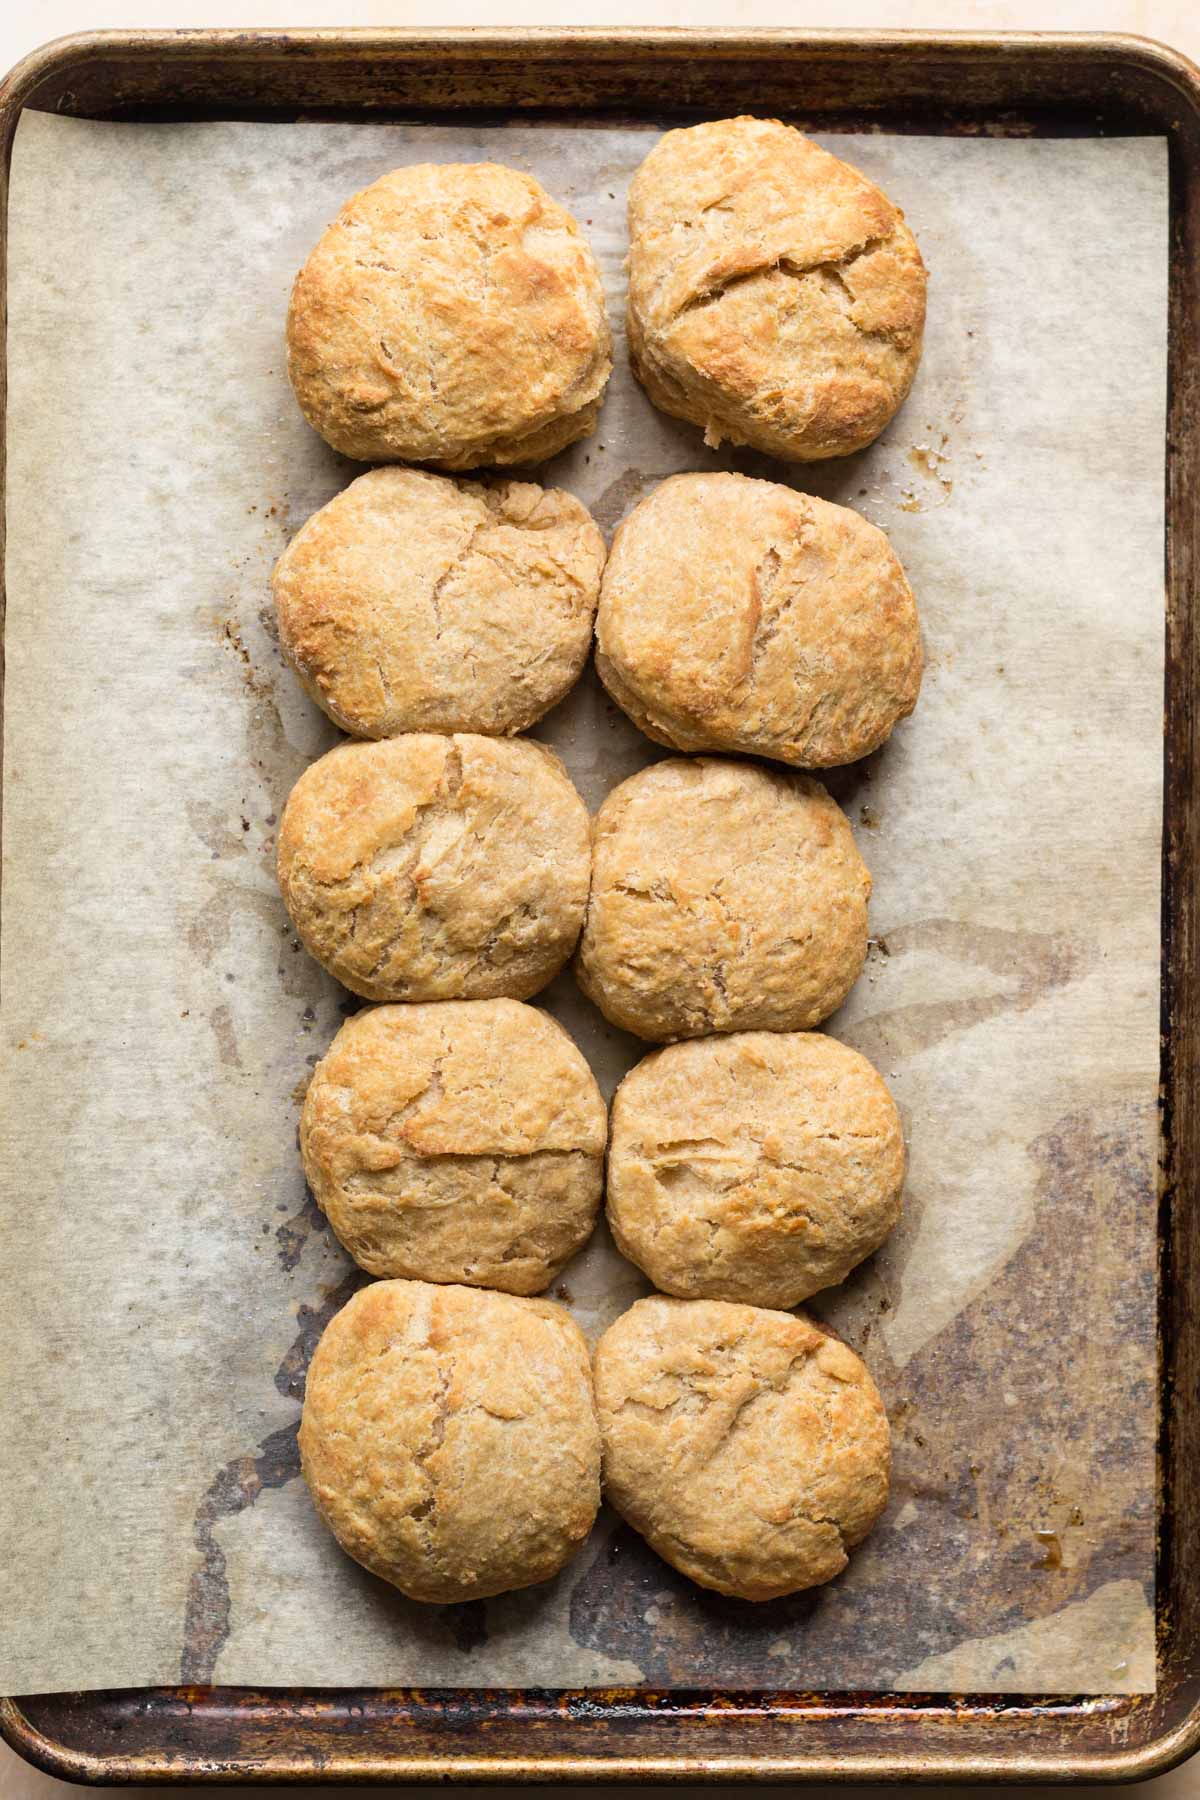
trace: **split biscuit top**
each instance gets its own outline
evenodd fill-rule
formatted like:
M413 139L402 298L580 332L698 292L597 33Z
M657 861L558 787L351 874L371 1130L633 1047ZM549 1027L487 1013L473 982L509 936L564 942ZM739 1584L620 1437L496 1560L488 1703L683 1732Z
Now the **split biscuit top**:
M495 164L420 164L395 170L350 199L311 252L293 287L287 325L289 376L308 422L336 449L361 461L420 461L451 470L542 461L593 429L611 366L611 340L600 277L592 252L574 219L529 175Z
M752 1029L805 1030L838 1008L862 969L867 949L867 905L871 883L844 814L820 784L808 776L719 758L671 758L639 771L608 794L594 822L592 887L576 967L579 985L612 1022L652 1042Z
M797 463L846 455L869 444L886 426L909 391L919 361L924 323L926 275L919 251L899 209L862 174L779 121L739 117L667 132L639 167L629 193L629 342L635 370L654 405L702 427L709 445L729 440Z
M374 739L408 731L518 732L533 724L572 687L587 660L605 550L601 533L582 504L566 492L515 481L483 483L390 466L362 475L310 518L276 564L272 583L283 648L309 694L344 731Z
M901 1120L886 1084L865 1057L819 1032L748 1032L676 1043L643 1059L622 1081L613 1100L607 1195L608 1217L618 1248L644 1271L658 1289L677 1296L716 1298L785 1309L843 1278L884 1240L899 1218L905 1159Z
M601 1194L607 1124L606 1107L587 1063L565 1030L545 1012L509 999L369 1007L346 1022L315 1069L303 1106L300 1135L305 1170L315 1197L344 1247L372 1274L492 1287L518 1294L537 1293L549 1284L594 1228Z
M754 753L808 768L853 762L875 750L916 706L923 658L916 607L903 570L884 533L854 511L776 484L731 473L699 473L674 476L655 488L627 517L617 532L603 580L597 627L597 669L614 699L649 737L682 750L714 749Z
M584 1542L599 1507L599 1439L586 1342L566 1310L552 1303L462 1287L384 1280L362 1288L326 1327L309 1370L299 1440L303 1475L322 1518L349 1556L417 1601L445 1603L485 1597L550 1579Z
M351 990L367 999L416 1001L496 997L528 998L553 978L571 954L581 926L589 886L590 854L588 813L555 753L532 740L409 734L381 741L341 744L306 769L292 789L279 826L278 871L281 892L296 931L310 953Z
M655 1296L638 1301L605 1332L595 1350L594 1371L602 1437L606 1498L667 1562L704 1587L751 1600L773 1599L823 1583L838 1575L887 1504L891 1440L884 1405L866 1367L854 1352L803 1316L711 1300L686 1301Z

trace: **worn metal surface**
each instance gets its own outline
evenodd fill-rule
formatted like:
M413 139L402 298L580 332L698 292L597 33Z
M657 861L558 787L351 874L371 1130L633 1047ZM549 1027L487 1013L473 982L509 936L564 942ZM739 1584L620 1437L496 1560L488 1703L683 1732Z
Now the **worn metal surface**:
M255 1694L198 1687L111 1695L53 1696L4 1703L3 1730L27 1756L72 1777L118 1781L172 1778L485 1779L944 1777L1031 1779L1148 1775L1188 1752L1198 1739L1197 1578L1176 1549L1197 1539L1200 1333L1194 1310L1200 1276L1191 1239L1196 1000L1192 938L1195 643L1191 612L1198 518L1196 377L1200 271L1200 87L1190 66L1155 47L1112 38L899 38L881 34L693 36L675 33L466 33L437 36L322 32L286 36L115 34L54 46L18 69L1 94L6 157L20 106L30 104L98 116L444 114L513 108L675 118L684 109L780 108L822 124L950 131L1155 130L1172 138L1173 225L1168 513L1167 809L1164 958L1164 1096L1168 1177L1162 1204L1163 1483L1159 1575L1160 1685L1155 1699L1031 1704L976 1696L948 1703L920 1696L672 1693L672 1629L646 1633L637 1606L645 1553L626 1533L598 1548L577 1624L584 1633L644 1632L643 1661L662 1692ZM1038 1147L1047 1181L1102 1171L1112 1194L1111 1229L1120 1232L1123 1136L1120 1121L1068 1118ZM294 1445L281 1440L219 1473L197 1518L198 1582L219 1582L218 1557L206 1558L205 1530L293 1471ZM1040 1279L1069 1307L1056 1262L1032 1239L986 1298L990 1309ZM299 1381L320 1320L302 1325L278 1382ZM715 1603L706 1629L737 1633L737 1615ZM212 1593L197 1594L198 1613L213 1618ZM615 1583L605 1562L615 1549L624 1573ZM968 1308L953 1329L968 1336L976 1327ZM938 1444L915 1445L936 1471ZM470 1636L470 1608L451 1627ZM197 1643L195 1678L204 1679L203 1644ZM988 1578L1003 1581L1002 1554Z

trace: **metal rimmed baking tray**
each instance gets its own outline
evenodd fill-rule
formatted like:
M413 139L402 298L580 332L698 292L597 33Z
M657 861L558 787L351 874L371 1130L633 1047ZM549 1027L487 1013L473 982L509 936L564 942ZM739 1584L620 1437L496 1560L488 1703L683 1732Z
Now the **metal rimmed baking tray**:
M1154 1699L1044 1699L780 1693L387 1691L262 1693L194 1688L32 1698L4 1703L4 1731L28 1757L80 1779L490 1779L987 1777L1012 1780L1148 1776L1188 1752L1197 1739L1196 1584L1177 1549L1194 1534L1197 1479L1195 1263L1188 1239L1193 1108L1187 1080L1194 1066L1195 978L1191 964L1193 558L1196 531L1194 378L1200 226L1198 77L1185 62L1154 46L1117 38L926 37L879 34L403 33L109 34L54 45L16 70L0 96L7 148L23 106L105 118L360 116L428 119L581 116L668 120L745 108L780 112L820 129L943 132L1153 132L1171 140L1172 242L1167 522L1168 595L1164 969L1164 1142L1168 1175L1161 1212L1162 1469L1159 1589L1159 1689Z

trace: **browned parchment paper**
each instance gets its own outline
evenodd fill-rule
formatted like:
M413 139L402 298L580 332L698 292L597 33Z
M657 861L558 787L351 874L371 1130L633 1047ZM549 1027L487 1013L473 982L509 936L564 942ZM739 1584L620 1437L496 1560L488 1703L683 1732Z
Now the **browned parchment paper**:
M12 188L7 647L4 786L2 1191L6 1306L0 1407L0 1690L21 1691L166 1682L479 1685L606 1683L1100 1692L1153 1686L1154 1292L1167 176L1161 141L841 140L908 210L932 271L929 348L913 397L880 444L850 462L792 475L758 458L720 458L648 406L619 362L598 435L551 466L609 528L664 474L731 463L859 506L892 534L919 594L930 664L920 709L882 753L833 779L876 879L870 965L832 1030L873 1057L895 1088L912 1142L907 1216L887 1249L815 1308L863 1351L883 1387L895 1428L896 1480L889 1514L843 1578L826 1590L754 1609L693 1590L606 1514L578 1561L548 1589L441 1611L408 1604L346 1560L316 1521L297 1473L295 1424L310 1347L357 1279L306 1197L294 1143L299 1094L348 1004L292 939L272 881L274 827L289 785L332 734L280 663L267 610L267 572L291 532L353 474L302 423L284 378L280 330L292 272L345 195L400 161L495 157L534 171L575 210L596 245L620 320L624 189L651 130L220 124L108 125L33 116L20 125ZM590 803L653 752L587 681L546 725ZM573 1307L592 1335L642 1290L602 1233L565 1275ZM564 979L549 996L610 1089L638 1047L606 1029Z

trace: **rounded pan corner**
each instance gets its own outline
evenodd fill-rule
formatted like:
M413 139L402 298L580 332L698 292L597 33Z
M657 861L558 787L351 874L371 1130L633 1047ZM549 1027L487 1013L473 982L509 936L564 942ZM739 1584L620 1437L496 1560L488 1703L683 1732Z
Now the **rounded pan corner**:
M33 1767L56 1778L78 1785L108 1784L125 1778L126 1772L116 1766L112 1760L71 1749L47 1737L38 1730L22 1710L18 1700L0 1696L0 1737L16 1754Z
M106 46L129 43L129 34L121 31L87 31L58 36L30 51L7 71L0 80L0 115L19 111L32 100L41 86L50 79L79 66Z
M1135 67L1168 85L1175 93L1185 95L1192 108L1200 115L1200 66L1183 52L1159 39L1137 33L1108 33L1097 35L1096 41L1105 45L1124 62Z
M1144 1743L1105 1759L1095 1772L1089 1771L1087 1778L1119 1785L1146 1781L1165 1775L1185 1762L1200 1749L1200 1695L1196 1695L1183 1719L1163 1730L1152 1733Z

